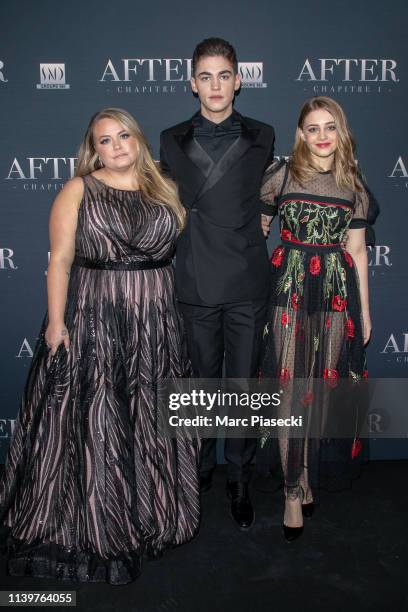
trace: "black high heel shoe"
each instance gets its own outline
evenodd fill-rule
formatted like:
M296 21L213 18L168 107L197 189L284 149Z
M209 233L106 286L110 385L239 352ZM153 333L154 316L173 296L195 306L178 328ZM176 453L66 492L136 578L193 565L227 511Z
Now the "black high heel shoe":
M303 532L304 527L303 526L299 527L289 527L284 524L283 525L283 534L287 542L289 543L293 541L299 537Z
M302 512L303 516L309 519L311 518L314 512L315 507L314 502L309 502L311 503L303 504L302 505Z

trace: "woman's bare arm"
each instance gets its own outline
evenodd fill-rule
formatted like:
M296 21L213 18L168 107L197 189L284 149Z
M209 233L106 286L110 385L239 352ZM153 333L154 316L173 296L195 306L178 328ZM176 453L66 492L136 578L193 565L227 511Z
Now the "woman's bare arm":
M83 194L83 182L81 178L77 177L67 183L54 201L51 212L49 225L51 250L47 276L48 308L49 323L45 335L46 341L54 355L60 343L64 343L67 350L69 349L69 337L65 326L64 317L69 277L75 250L75 236L77 224L78 210Z
M370 338L372 328L371 323L369 303L368 278L368 263L365 238L365 228L349 229L346 244L346 249L352 257L357 269L359 281L359 288L363 322L363 328L364 345L368 342Z

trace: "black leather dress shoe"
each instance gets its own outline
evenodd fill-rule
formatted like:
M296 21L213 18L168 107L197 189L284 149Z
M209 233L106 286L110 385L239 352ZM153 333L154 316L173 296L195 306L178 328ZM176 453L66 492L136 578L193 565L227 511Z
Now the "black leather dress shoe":
M307 518L311 518L314 512L314 503L312 502L306 504L302 504L302 512L303 516Z
M251 528L255 519L255 513L249 497L248 488L248 484L240 482L227 482L227 494L231 501L231 516L241 531L245 531Z
M284 524L283 525L283 534L287 542L291 542L298 538L303 532L303 526L299 527L289 527Z
M201 493L207 492L207 491L211 489L212 483L212 472L204 474L200 474L200 489Z

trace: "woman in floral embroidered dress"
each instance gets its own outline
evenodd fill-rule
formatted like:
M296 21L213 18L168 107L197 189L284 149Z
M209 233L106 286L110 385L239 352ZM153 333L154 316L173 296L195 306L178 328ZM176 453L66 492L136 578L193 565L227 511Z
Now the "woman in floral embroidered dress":
M268 319L264 333L264 354L260 373L264 379L277 378L283 391L279 417L304 414L302 437L293 438L287 429L278 440L285 487L284 535L289 542L299 536L303 528L303 516L311 516L319 485L339 489L349 482L354 458L362 448L356 434L352 440L324 439L328 424L333 417L332 404L335 389L343 378L356 382L367 376L364 347L370 338L371 324L369 308L366 242L372 243L374 236L371 226L378 213L378 206L361 177L354 156L354 145L343 109L333 100L326 97L316 97L306 102L300 113L293 152L288 161L274 162L266 171L261 196L263 201L271 205L271 216L279 216L281 243L271 256L272 290ZM260 461L265 460L275 442L264 431L260 451ZM352 418L358 428L358 415L350 404L343 412ZM316 423L320 423L320 435L316 435Z

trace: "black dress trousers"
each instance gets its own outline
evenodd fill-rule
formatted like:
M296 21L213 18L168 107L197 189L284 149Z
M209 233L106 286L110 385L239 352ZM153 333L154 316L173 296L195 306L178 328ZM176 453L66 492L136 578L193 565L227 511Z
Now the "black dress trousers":
M204 378L222 378L224 357L226 378L255 378L258 373L261 343L266 314L267 299L207 306L178 302L185 324L189 352L195 377ZM256 445L256 438L227 438L225 442L225 456L228 467L228 480L232 482L240 481L248 482L250 465L255 453ZM203 442L201 462L201 475L210 474L216 465L216 439L208 439Z

